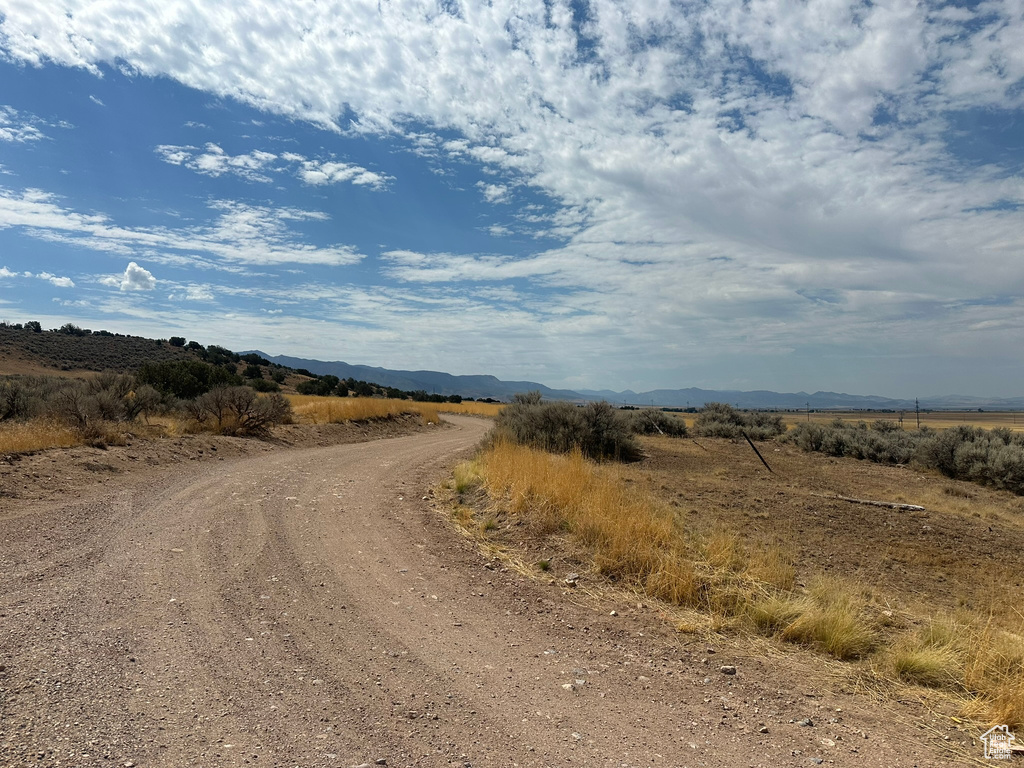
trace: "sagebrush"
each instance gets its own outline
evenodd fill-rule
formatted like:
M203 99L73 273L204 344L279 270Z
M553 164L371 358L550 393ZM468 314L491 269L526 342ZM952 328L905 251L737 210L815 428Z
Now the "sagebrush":
M707 437L736 438L745 435L753 440L767 440L785 433L786 429L781 416L759 411L740 411L727 404L712 402L706 404L699 413L694 425L694 431L698 436Z
M828 425L800 424L785 437L804 450L820 452L834 456L846 456L889 464L906 464L912 462L924 467L933 469L950 478L980 483L1024 495L1024 435L1005 428L988 429L962 425L939 431L923 428L919 431L904 431L892 421L878 420L870 426L863 422L852 424L837 419Z
M512 403L502 409L497 418L491 436L492 441L504 440L555 453L567 453L577 448L587 458L598 459L637 460L641 454L635 435L659 432L678 436L686 433L685 423L654 409L622 411L616 409L606 402L592 402L582 406L560 401L543 402L539 391L515 395Z

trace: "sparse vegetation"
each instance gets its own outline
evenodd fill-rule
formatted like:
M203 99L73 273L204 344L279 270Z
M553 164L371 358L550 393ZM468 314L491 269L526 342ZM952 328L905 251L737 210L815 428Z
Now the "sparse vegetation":
M290 421L292 414L291 403L279 394L260 396L251 388L242 386L215 388L183 404L184 411L200 425L208 426L218 434L264 436L272 426Z
M425 423L436 423L440 421L437 408L434 404L376 398L345 398L298 395L289 398L293 406L296 418L301 422L319 424L381 419L403 414L419 414Z
M771 439L785 433L786 428L780 415L757 411L740 411L725 403L708 403L700 410L694 425L694 434L704 437L738 438L745 434L752 440L764 440Z
M38 369L49 368L55 371L106 371L130 374L146 363L189 358L194 353L186 349L167 345L156 347L154 340L103 331L93 331L66 324L64 333L59 329L44 331L38 321L30 321L22 325L0 324L0 349L15 352L24 359L33 361Z
M648 435L659 434L674 437L685 437L688 432L686 424L684 420L660 409L652 408L623 409L619 412L625 420L632 433L639 435Z
M992 486L1024 496L1024 435L1005 428L986 429L962 425L940 430L903 431L894 422L879 420L869 426L863 422L856 424L836 420L827 425L800 424L785 437L804 450L821 452L834 456L846 456L888 464L905 464L912 461L924 467L934 469L948 477Z
M22 450L35 450L84 442L105 443L118 441L119 426L133 421L156 410L160 401L160 395L150 387L138 384L133 377L116 374L103 374L87 381L56 377L9 377L0 381L0 421L5 423L5 444L9 451L20 450L15 445L33 446Z
M634 438L634 434L652 432L661 429L675 435L686 434L685 424L665 414L656 415L651 411L618 411L606 402L593 402L581 407L565 402L542 402L539 391L515 395L512 403L504 408L497 417L492 437L496 441L507 441L557 453L566 453L578 449L584 456L595 459L636 460L640 455L639 447Z
M956 621L927 608L903 606L898 617L891 609L891 597L843 576L814 576L806 589L796 582L794 564L778 548L756 544L724 526L705 534L688 531L672 508L632 483L625 467L589 462L578 449L563 456L496 439L474 461L458 468L455 487L464 505L475 484L486 491L488 516L508 515L527 525L541 551L559 542L577 557L586 552L594 571L619 584L673 604L706 612L714 626L741 628L820 651L840 660L859 662L879 675L956 694L969 713L1013 726L1024 725L1024 618L1003 612L998 621L965 609ZM550 558L535 559L531 560L542 571L550 567ZM886 427L873 431L886 435Z
M24 453L53 448L63 448L81 444L83 439L81 434L67 425L50 420L37 419L27 422L0 422L0 453Z

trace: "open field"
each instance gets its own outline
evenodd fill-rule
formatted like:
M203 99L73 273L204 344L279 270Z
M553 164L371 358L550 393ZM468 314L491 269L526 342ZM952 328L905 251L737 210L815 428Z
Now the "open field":
M920 426L935 429L942 429L959 425L966 425L987 428L1004 427L1016 431L1024 431L1024 412L1014 412L974 411L942 411L920 412ZM885 411L812 411L809 415L805 412L787 411L777 411L788 427L807 422L822 424L827 424L837 419L852 423L865 422L869 424L878 419L899 422L901 412ZM912 410L904 411L902 425L904 429L913 430L917 428L916 414ZM693 427L698 414L687 414L671 412L674 417L684 420L689 428Z
M296 420L300 423L321 424L380 419L407 413L419 414L425 423L438 423L439 419L437 404L390 399L374 398L348 398L306 395L287 395L292 405Z
M804 453L792 446L762 442L761 449L774 471L769 474L746 444L722 439L676 439L644 438L648 458L635 465L598 467L581 460L499 445L456 473L453 489L462 492L456 518L493 546L507 547L518 562L558 578L574 571L604 578L682 607L678 626L692 632L719 630L765 634L849 661L845 672L860 685L944 701L955 713L987 722L1024 725L1024 542L1024 498L910 469ZM854 503L838 497L921 505L923 511L904 511ZM489 496L473 496L473 486L482 483Z
M1018 431L1024 431L1024 413L1013 412L943 411L920 412L920 426L935 429L941 429L961 425L975 426L986 428L1003 427ZM862 421L869 423L879 419L900 422L900 412L882 411L811 411L809 419L812 423L828 423L838 419L854 423ZM787 412L782 414L786 424L790 426L808 421L808 415L804 413ZM917 428L917 418L913 410L902 412L902 425L904 429L913 430Z
M420 414L426 423L437 423L441 412L492 417L497 415L502 406L498 404L471 402L455 403L435 403L383 398L365 398L301 395L287 395L299 423L335 423L384 418L402 413Z

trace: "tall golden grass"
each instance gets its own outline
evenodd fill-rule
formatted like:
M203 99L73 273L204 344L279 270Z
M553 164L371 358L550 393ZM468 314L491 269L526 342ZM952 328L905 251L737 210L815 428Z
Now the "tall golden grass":
M496 417L505 406L503 403L491 403L472 401L465 401L461 403L441 403L436 405L440 412L483 416L492 418Z
M63 447L70 447L84 444L84 438L80 432L57 422L41 419L34 419L29 421L0 424L0 452L13 453L21 453Z
M491 496L506 498L513 513L526 516L540 533L567 530L592 550L597 570L611 577L633 581L656 593L679 589L679 584L690 577L684 552L680 550L672 513L649 497L626 489L611 468L600 468L589 462L577 451L565 456L559 456L500 441L484 454L481 466L484 485Z
M667 602L708 611L718 627L724 622L819 650L841 660L865 659L876 672L909 683L956 692L971 715L1015 727L1024 726L1024 615L1006 608L997 620L975 613L954 618L923 615L895 622L888 598L847 579L819 576L805 589L797 588L793 564L775 547L748 547L740 535L722 528L703 538L690 536L673 510L626 479L616 466L594 464L577 453L560 456L500 441L455 470L455 490L461 494L476 484L483 487L492 500L529 524L539 535L565 532L590 551L596 571Z
M374 398L349 398L302 395L289 395L296 419L300 423L320 424L383 419L403 414L420 414L424 424L439 423L438 404L417 402L405 400Z

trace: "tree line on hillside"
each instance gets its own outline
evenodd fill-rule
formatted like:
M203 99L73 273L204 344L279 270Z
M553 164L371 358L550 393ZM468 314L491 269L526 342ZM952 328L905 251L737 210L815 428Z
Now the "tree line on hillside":
M298 393L306 395L347 397L351 395L359 397L368 397L379 396L394 399L406 399L420 402L447 403L460 403L464 400L473 400L456 394L446 396L434 393L428 393L424 390L402 390L398 388L355 379L351 377L343 379L331 374L324 374L307 381L301 382L295 386Z
M95 445L110 442L123 426L156 414L181 417L200 427L226 434L263 435L274 425L291 419L291 405L279 392L290 372L307 378L297 385L301 393L341 396L389 397L434 402L462 402L460 395L444 397L420 391L405 391L364 381L317 375L305 369L290 369L255 353L239 354L219 345L205 345L180 337L152 341L188 351L190 356L145 362L132 373L105 372L88 380L57 376L9 376L0 378L0 423L44 419L69 426ZM115 335L105 331L92 331L69 324L45 333L37 321L21 324L0 323L0 328L73 337Z

